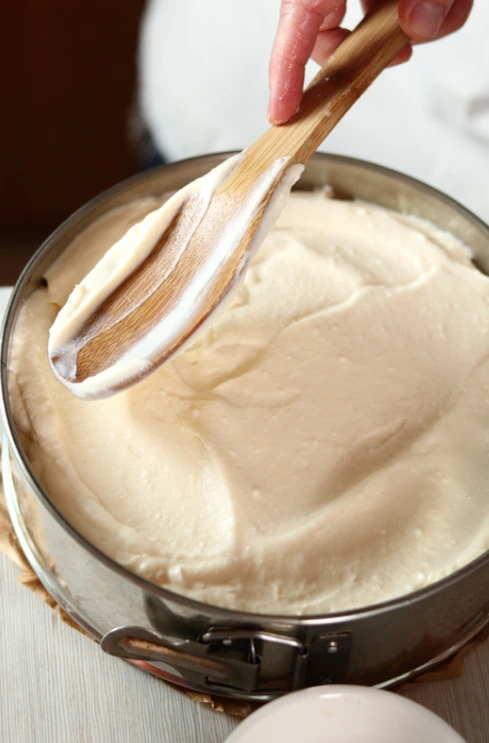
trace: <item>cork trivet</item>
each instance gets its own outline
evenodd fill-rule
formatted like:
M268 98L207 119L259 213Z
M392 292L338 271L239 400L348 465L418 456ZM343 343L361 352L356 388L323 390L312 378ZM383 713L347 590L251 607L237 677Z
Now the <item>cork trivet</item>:
M31 568L16 538L4 501L3 488L0 483L0 550L23 570L19 578L20 582L28 588L39 598L51 608L56 611L63 622L86 636L90 637L57 603L44 587ZM489 627L479 634L448 660L410 681L396 686L393 690L400 693L415 685L429 681L441 681L456 678L462 675L465 656L475 642L480 642L489 638ZM261 705L254 703L231 700L187 690L165 681L170 686L179 692L184 694L197 703L210 705L213 710L244 718Z

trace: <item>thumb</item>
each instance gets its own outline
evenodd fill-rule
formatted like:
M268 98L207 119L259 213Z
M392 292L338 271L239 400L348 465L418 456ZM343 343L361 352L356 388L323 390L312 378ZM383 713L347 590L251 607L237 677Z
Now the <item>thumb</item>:
M401 23L406 33L415 41L427 41L434 38L438 35L443 24L454 4L454 0L400 0L400 6L399 10Z

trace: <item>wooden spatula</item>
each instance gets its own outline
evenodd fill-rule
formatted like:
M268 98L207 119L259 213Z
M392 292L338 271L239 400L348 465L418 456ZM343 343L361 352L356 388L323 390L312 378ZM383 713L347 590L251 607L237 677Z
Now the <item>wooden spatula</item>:
M101 292L99 302L88 303L85 315L79 312L75 323L65 315L70 303L60 312L51 332L49 354L54 373L73 393L85 398L98 398L108 396L139 381L180 349L229 296L264 236L279 205L300 173L300 165L304 164L358 98L409 41L398 24L398 0L388 0L370 13L341 45L304 93L300 110L286 125L271 128L242 154L215 182L210 199L199 191L187 191L174 208L150 252L109 294Z

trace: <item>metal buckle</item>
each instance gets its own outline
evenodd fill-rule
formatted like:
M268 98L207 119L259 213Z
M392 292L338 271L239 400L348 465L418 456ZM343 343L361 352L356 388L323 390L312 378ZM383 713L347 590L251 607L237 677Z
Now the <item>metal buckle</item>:
M266 632L258 630L210 628L197 640L184 639L171 641L155 632L141 627L125 626L110 631L101 640L101 648L109 654L130 660L162 663L178 670L186 680L203 686L217 693L233 690L248 692L255 692L265 688L270 694L274 691L280 693L304 687L329 683L340 683L346 679L351 645L351 635L344 633L319 636L307 644L293 637ZM282 646L292 652L288 673L274 680L262 665L265 649L272 645Z
M123 626L108 632L101 640L101 648L109 654L129 660L141 660L166 664L180 671L185 678L204 686L226 686L250 692L258 687L260 665L249 658L244 659L232 649L220 657L211 644L190 640L171 642L155 632L139 627Z

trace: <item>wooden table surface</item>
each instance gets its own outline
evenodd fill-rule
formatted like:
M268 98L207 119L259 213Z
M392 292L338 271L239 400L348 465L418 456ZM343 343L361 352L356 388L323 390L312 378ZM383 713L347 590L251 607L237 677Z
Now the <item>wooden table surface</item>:
M19 569L0 553L0 743L222 743L240 721L194 702L157 679L101 651L96 643L65 625L54 612L17 581ZM450 723L469 743L489 743L489 641L473 643L465 659L463 675L452 680L427 682L408 688L403 694L435 712ZM0 290L0 317L8 293Z
M65 625L54 612L17 581L19 569L0 554L0 742L5 743L222 743L239 721L194 702L157 679L101 651L96 643ZM489 739L489 642L473 644L466 658L463 676L452 680L428 682L409 688L404 694L432 710L449 722L470 743L486 743Z

